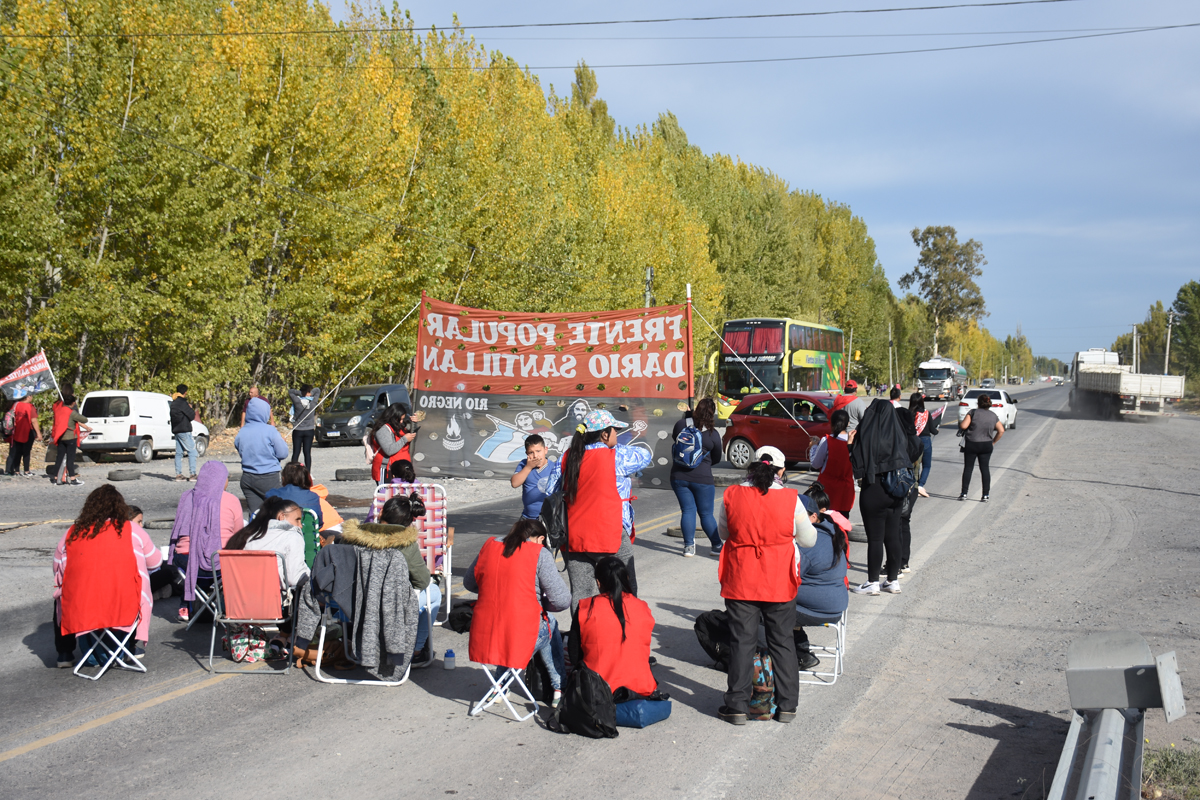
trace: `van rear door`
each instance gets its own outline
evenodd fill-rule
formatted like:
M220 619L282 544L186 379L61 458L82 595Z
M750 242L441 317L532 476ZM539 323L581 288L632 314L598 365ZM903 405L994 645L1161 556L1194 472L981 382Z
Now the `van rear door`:
M88 425L93 429L83 442L89 446L99 444L114 446L123 446L127 443L129 427L132 423L130 398L126 395L87 395L79 412L89 419Z
M171 429L169 408L170 398L163 394L151 393L143 393L138 395L136 404L139 421L139 427L138 432L140 436L152 436L154 450L174 449L174 439Z

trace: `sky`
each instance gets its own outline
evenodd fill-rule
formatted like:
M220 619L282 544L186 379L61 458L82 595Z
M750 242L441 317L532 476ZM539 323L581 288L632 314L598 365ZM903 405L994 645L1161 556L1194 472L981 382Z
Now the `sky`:
M568 95L574 66L581 58L596 70L600 94L619 126L649 125L665 110L675 113L692 144L766 168L797 188L847 205L866 222L882 266L899 296L898 279L916 265L912 228L950 224L962 240L979 240L988 262L979 282L990 313L983 324L1001 340L1020 326L1037 354L1066 359L1076 350L1109 345L1160 300L1169 306L1180 286L1200 274L1200 27L1096 37L1105 30L1200 23L1200 3L1183 0L1061 0L1017 6L743 20L700 21L472 31L478 42L532 68L545 89ZM405 1L416 26L485 25L871 9L943 3L951 0L808 0L802 3L640 2L482 2L478 0ZM623 68L605 65L810 57L1080 36L1092 38L955 51L767 63ZM344 0L331 0L334 19L349 18Z

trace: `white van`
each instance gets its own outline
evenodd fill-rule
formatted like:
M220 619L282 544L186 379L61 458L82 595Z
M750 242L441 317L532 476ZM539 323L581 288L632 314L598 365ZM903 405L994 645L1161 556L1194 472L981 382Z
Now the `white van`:
M87 393L79 412L87 418L92 431L81 442L80 449L86 453L105 452L132 452L139 463L149 462L157 451L175 451L174 436L171 431L169 404L171 400L167 395L149 392L112 390ZM208 448L209 430L201 422L193 421L192 428L198 456L203 456Z

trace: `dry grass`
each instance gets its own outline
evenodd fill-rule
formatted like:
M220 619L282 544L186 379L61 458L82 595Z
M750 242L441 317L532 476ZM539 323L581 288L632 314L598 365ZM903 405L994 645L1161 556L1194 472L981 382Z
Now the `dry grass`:
M1161 800L1200 800L1200 748L1192 747L1185 749L1177 748L1173 745L1169 747L1146 751L1143 766L1143 786L1142 797L1147 798L1161 798Z

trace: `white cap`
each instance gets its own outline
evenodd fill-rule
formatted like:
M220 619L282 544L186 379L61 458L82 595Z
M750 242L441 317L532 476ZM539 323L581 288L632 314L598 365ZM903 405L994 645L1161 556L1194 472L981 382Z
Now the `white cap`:
M769 463L776 468L785 468L786 464L784 454L777 448L773 446L765 446L758 449L755 454L756 461Z

